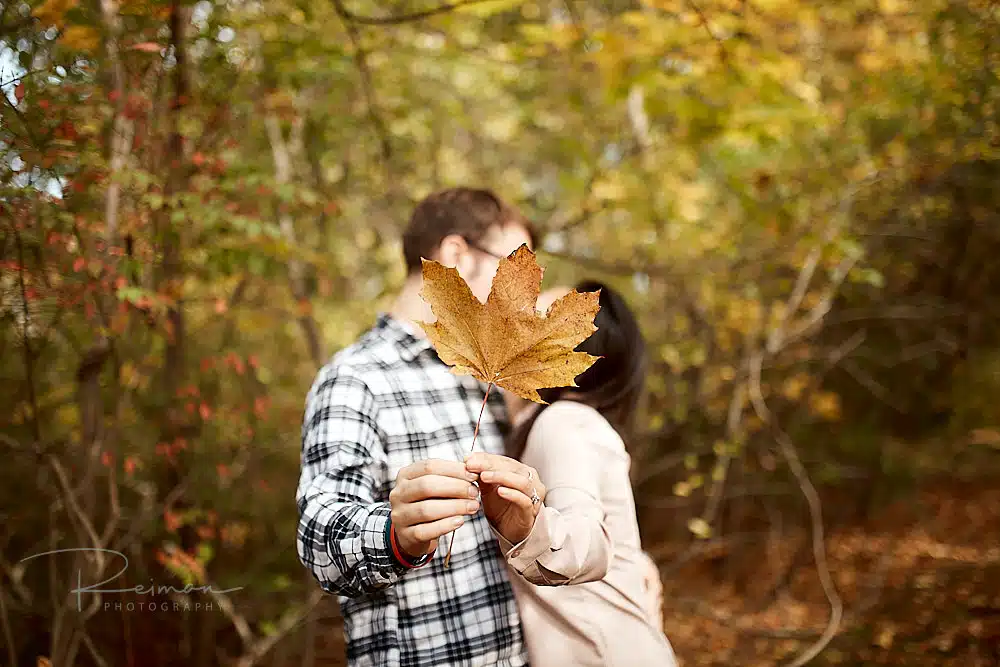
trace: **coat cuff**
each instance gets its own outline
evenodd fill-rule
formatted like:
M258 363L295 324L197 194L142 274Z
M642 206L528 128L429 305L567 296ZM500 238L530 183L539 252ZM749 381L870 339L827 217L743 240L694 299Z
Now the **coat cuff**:
M536 518L531 530L526 538L517 544L512 543L491 527L498 540L506 561L514 570L522 574L542 556L548 552L558 550L561 545L554 544L555 541L551 532L552 521L550 521L550 514L557 511L544 505Z

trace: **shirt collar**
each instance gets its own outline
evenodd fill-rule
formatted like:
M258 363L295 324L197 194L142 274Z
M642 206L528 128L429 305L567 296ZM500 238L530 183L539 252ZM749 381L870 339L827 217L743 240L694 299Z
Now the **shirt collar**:
M412 325L383 311L377 316L376 328L382 336L395 345L402 359L406 361L412 361L423 352L433 348L427 336L418 336Z

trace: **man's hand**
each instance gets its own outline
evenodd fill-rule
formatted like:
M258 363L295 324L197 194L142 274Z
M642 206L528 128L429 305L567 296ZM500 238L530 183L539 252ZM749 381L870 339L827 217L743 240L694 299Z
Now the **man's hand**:
M530 533L545 496L545 489L536 470L514 459L499 455L476 452L466 458L465 469L471 473L478 474L480 482L479 486L485 515L493 527L506 539L514 545L524 540Z
M471 483L478 478L461 462L442 460L423 460L411 464L399 470L394 487L390 494L391 517L399 547L409 556L416 558L436 550L438 538L461 526L466 515L474 514L479 509L478 488Z

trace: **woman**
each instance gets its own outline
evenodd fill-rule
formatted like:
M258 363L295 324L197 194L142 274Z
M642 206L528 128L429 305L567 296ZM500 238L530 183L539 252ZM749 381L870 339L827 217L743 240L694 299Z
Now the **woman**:
M671 646L660 628L659 578L650 559L642 551L629 475L630 461L623 439L629 436L645 378L645 344L637 323L621 295L604 284L588 281L575 286L578 292L600 291L600 309L594 323L599 329L576 349L602 358L576 379L577 387L551 389L540 392L549 405L522 403L515 416L516 426L509 442L509 455L536 470L546 486L544 505L531 535L519 546L500 541L509 565L532 583L513 577L531 664L538 666L587 665L673 667L676 663ZM568 289L549 290L538 302L542 312Z

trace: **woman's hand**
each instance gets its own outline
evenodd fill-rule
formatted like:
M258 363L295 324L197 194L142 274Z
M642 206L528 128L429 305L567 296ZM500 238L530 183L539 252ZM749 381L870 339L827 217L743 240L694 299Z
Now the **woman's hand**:
M468 456L465 462L467 471L479 475L480 495L484 512L491 525L506 539L513 544L521 543L531 532L535 519L542 507L546 490L535 469L511 458L499 455L477 452Z

